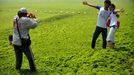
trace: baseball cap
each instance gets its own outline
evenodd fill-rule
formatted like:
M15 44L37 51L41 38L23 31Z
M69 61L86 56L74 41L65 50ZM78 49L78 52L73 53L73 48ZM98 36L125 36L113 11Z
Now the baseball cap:
M19 9L20 13L28 13L26 8L23 7Z

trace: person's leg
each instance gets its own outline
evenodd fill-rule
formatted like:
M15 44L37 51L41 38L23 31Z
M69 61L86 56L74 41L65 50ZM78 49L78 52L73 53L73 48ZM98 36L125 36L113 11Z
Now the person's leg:
M107 38L108 46L110 48L114 47L112 45L112 28L110 28Z
M103 48L106 49L107 41L106 42L107 34L107 29L105 28L103 28L102 33L103 44Z
M114 48L114 35L116 31L116 28L111 27L107 38L108 44L110 48Z
M14 45L15 54L16 58L16 69L19 70L21 69L22 61L22 51L21 46L18 46Z
M109 42L112 42L112 36L113 38L112 33L112 28L110 28L107 38L108 43Z
M35 62L34 64L34 59L32 51L30 47L26 47L28 48L24 48L24 52L29 62L29 64L31 71L36 71Z
M111 48L114 48L115 44L114 39L115 36L114 36L117 29L118 28L112 28L111 32L112 30L112 39L111 37L112 41L112 45L113 47Z
M95 49L93 48L95 48L96 41L98 37L101 32L101 28L100 27L96 27L96 29L93 36L92 41L91 48Z

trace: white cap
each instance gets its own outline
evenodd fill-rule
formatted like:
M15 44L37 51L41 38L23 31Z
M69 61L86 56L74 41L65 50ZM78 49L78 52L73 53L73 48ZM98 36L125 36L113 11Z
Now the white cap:
M23 7L19 9L20 13L28 13L26 8Z

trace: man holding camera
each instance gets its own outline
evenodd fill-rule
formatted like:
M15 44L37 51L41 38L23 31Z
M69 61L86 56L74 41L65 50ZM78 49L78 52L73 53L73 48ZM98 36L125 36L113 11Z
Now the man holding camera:
M22 69L21 68L22 63L23 51L26 56L29 62L30 70L32 71L36 71L35 62L34 64L34 59L32 51L30 47L31 42L29 34L29 30L34 28L37 27L37 23L36 18L32 13L28 14L28 12L26 8L22 8L18 11L18 15L14 17L13 26L14 31L13 32L13 38L12 43L15 51L16 59L16 69L18 70Z

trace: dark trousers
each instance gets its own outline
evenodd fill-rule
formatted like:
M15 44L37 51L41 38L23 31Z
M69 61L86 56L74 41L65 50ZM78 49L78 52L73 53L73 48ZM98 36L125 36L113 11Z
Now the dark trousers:
M14 47L16 58L16 69L20 69L22 64L23 51L26 56L29 62L29 64L31 71L35 71L36 69L34 61L33 54L30 47L26 47L18 46L14 45Z
M107 41L106 43L107 33L107 29L106 28L102 28L97 26L93 36L92 41L91 47L94 49L95 47L96 41L100 33L102 33L103 45L104 50L106 47Z

